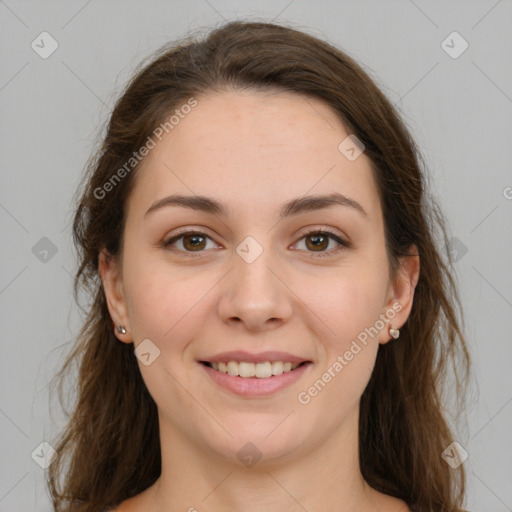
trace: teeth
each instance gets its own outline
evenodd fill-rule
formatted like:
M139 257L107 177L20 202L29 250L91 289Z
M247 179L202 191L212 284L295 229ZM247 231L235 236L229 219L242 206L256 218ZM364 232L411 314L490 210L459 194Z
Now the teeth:
M231 361L227 363L227 373L230 375L234 376L238 376L239 374L239 366L235 362Z
M254 365L255 369L255 376L259 378L267 378L272 376L272 363L270 362L262 362L264 363L259 363Z
M255 368L257 365L253 364L255 363L243 362L237 363L232 361L231 363L238 366L239 372L239 376L248 378L249 377L254 377L255 375ZM262 363L258 363L258 367L260 364Z
M289 362L275 361L271 362L269 361L257 363L229 361L229 362L210 363L215 370L234 376L239 376L245 378L257 377L258 378L267 378L274 376L281 375L282 373L292 371L300 365Z
M282 374L284 370L284 366L282 362L276 361L278 362L272 362L271 369L273 375L278 375Z

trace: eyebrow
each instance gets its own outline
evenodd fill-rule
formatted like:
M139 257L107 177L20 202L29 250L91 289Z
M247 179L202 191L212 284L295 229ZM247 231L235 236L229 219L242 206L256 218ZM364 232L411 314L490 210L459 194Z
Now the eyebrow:
M294 199L284 204L281 209L279 216L281 220L286 217L303 213L322 209L336 205L349 207L354 209L366 217L367 213L359 202L338 193L332 193L327 195L321 195L305 196ZM156 201L150 207L144 215L145 217L149 214L167 207L178 207L187 208L221 216L228 217L228 208L223 204L212 198L196 195L192 196L180 195L175 194Z

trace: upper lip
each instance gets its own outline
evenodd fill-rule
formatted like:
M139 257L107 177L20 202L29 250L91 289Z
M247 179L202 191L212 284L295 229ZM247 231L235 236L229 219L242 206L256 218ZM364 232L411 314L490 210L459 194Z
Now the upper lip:
M244 351L230 351L221 353L215 355L201 360L201 361L214 363L234 361L241 362L248 362L257 363L269 361L272 362L279 361L286 362L290 362L293 364L298 364L309 361L309 360L303 357L280 351L267 351L254 354Z

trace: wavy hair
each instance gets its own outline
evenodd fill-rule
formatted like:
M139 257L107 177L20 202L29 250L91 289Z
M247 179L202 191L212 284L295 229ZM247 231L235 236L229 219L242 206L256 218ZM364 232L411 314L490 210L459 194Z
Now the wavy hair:
M90 294L84 324L73 347L56 377L60 394L74 364L79 374L72 377L77 393L73 408L54 444L58 454L46 473L55 512L95 512L107 510L150 487L160 475L161 461L157 408L141 377L132 344L119 343L114 334L98 269L98 256L105 247L114 258L122 246L126 201L136 181L137 165L105 194L98 192L172 112L191 97L228 90L278 89L321 100L337 114L344 126L364 143L379 191L384 219L387 251L392 273L396 272L400 256L408 255L412 244L416 245L422 265L410 316L401 330L400 342L380 346L372 376L360 400L359 455L363 478L376 490L403 499L414 511L459 512L463 507L465 478L463 466L454 471L440 455L453 440L444 407L444 393L449 378L450 392L463 401L470 361L462 327L462 313L450 258L436 245L447 241L447 227L440 209L427 192L425 167L418 150L399 113L360 65L336 47L300 30L271 23L238 21L225 24L204 35L190 36L161 49L138 69L113 109L101 147L89 161L80 191L72 229L80 263L75 278L75 297L84 289Z

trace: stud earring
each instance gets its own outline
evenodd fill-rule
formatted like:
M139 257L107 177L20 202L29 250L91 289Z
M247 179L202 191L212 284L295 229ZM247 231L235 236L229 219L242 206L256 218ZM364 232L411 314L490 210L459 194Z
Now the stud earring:
M391 327L390 326L388 333L389 331L390 336L394 339L398 339L400 335L400 331L399 329L395 329Z
M117 328L117 332L121 334L126 334L126 329L124 325L118 325Z

